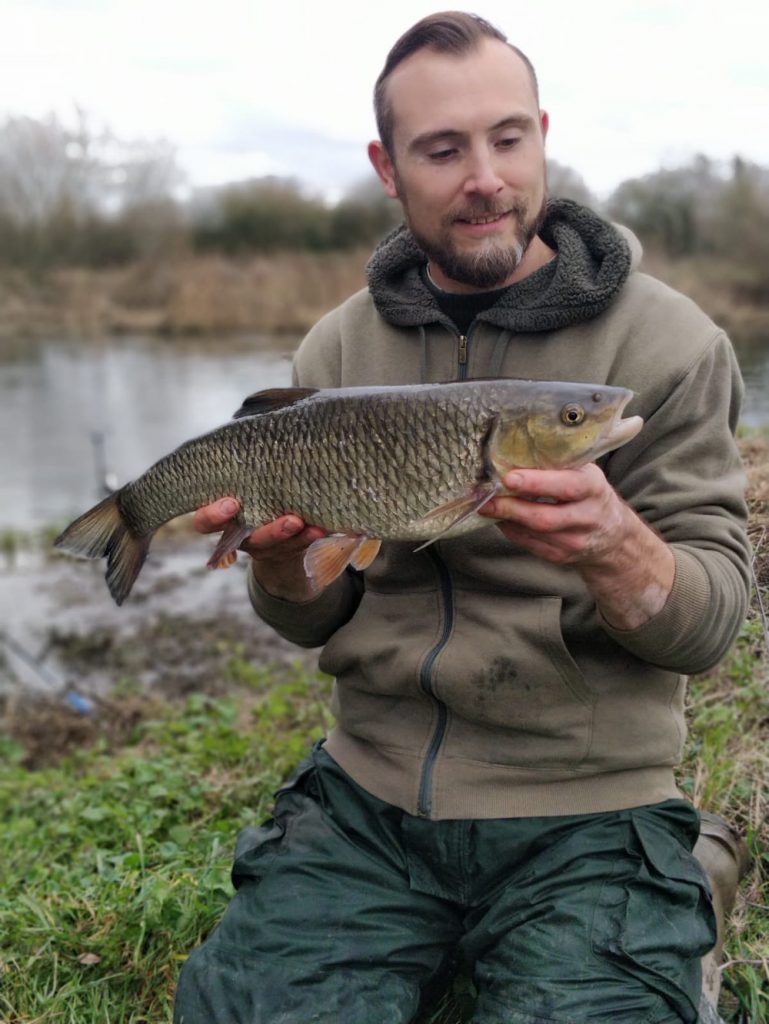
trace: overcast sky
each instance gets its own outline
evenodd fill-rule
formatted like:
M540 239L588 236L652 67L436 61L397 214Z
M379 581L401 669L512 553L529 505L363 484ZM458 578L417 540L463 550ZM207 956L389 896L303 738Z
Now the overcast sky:
M192 186L214 184L272 173L296 177L327 194L336 195L369 173L364 144L375 135L370 89L394 40L419 17L443 7L418 0L356 0L12 0L0 0L0 116L57 114L69 120L77 104L125 140L163 137L175 144L179 163ZM530 56L539 74L542 104L550 113L549 155L575 169L599 197L604 197L622 180L683 162L698 151L719 160L736 153L769 166L769 3L752 0L481 0L466 7L493 22Z

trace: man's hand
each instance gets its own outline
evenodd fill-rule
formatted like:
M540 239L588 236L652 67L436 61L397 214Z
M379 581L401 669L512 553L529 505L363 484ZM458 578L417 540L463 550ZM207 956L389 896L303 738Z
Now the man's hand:
M674 555L666 543L616 494L597 465L590 464L573 470L516 470L506 475L502 483L513 494L496 497L485 506L480 513L500 520L500 529L509 540L547 561L574 566L581 575L607 621L617 629L636 629L663 608L672 587L675 571Z
M254 530L240 546L252 559L252 571L258 583L271 595L285 600L297 602L306 601L317 595L305 573L303 564L304 552L312 542L325 535L325 531L320 527L306 526L301 518L291 513ZM239 512L239 503L233 498L225 498L198 509L194 517L193 524L196 531L207 534L220 531Z

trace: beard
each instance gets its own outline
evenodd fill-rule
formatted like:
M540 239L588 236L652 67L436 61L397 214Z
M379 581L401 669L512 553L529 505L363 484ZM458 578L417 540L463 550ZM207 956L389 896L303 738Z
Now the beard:
M401 197L407 223L417 243L428 258L450 279L479 290L487 290L502 286L520 264L531 242L538 232L544 218L546 209L546 195L535 215L531 215L528 202L522 198L506 203L478 200L465 204L461 209L446 215L437 234L432 237L427 236L414 226L403 191ZM467 252L457 249L450 231L457 220L467 220L510 213L516 222L515 241L504 243L492 238L486 239L473 251Z

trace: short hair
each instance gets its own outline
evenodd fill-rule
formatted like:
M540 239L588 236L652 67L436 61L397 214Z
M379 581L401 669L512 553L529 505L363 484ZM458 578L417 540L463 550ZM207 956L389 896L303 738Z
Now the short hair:
M484 39L495 39L505 44L522 59L530 75L535 97L539 104L538 83L534 67L528 57L518 48L511 44L500 30L478 15L457 11L448 11L429 15L417 22L399 38L388 53L384 66L376 82L374 92L374 109L379 136L389 155L393 155L392 147L394 123L392 105L386 94L386 82L393 70L405 59L421 49L427 48L439 53L463 55L478 47Z

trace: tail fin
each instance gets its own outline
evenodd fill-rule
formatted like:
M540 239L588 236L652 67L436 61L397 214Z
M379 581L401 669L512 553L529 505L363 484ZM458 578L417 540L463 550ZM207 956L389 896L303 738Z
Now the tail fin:
M118 493L109 496L73 522L53 541L56 547L80 557L93 559L107 557L106 580L111 594L117 604L121 605L130 592L145 560L151 542L152 534L141 537L134 536L122 517L118 502Z

